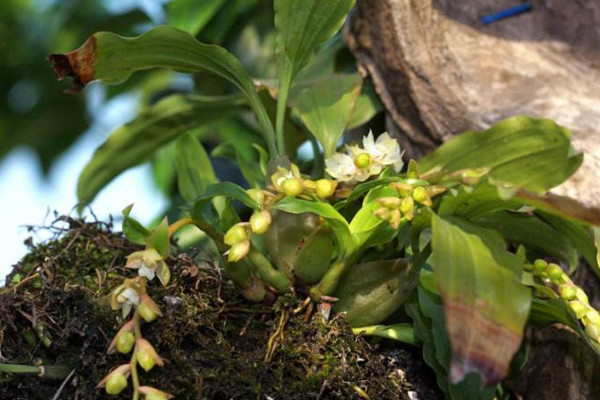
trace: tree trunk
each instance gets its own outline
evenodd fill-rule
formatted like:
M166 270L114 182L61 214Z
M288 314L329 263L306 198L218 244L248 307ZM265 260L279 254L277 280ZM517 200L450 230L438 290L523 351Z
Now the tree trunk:
M473 0L468 2L448 0L359 0L346 30L347 42L365 73L371 76L388 112L388 130L398 137L410 156L418 158L455 134L472 129L483 129L504 118L518 114L549 118L572 130L574 147L586 154L583 166L569 181L557 188L556 192L580 199L589 206L600 206L600 70L600 1L533 0L531 12L487 25L480 22L480 17L522 3L515 0Z

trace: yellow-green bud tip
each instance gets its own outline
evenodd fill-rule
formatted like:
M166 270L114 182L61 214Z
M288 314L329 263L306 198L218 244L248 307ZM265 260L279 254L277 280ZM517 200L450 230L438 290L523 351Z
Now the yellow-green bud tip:
M579 301L578 300L574 300L569 302L569 306L571 309L575 314L578 319L580 319L585 315L588 310L588 307Z
M535 260L534 267L535 271L540 272L540 273L545 271L548 267L548 263L544 260L542 259Z
M576 296L576 289L574 286L570 285L561 285L559 289L560 296L565 300L569 301L570 300L574 300Z
M243 242L234 244L227 253L229 262L236 262L240 260L245 257L248 253L250 248L250 241L248 240Z
M128 354L132 350L135 343L135 337L133 333L129 331L124 331L119 333L116 342L115 346L117 351L123 354Z
M325 179L321 179L316 182L316 192L317 196L324 199L331 197L334 193L337 186L337 182L331 180Z
M366 168L370 166L371 162L371 158L369 154L367 153L363 153L359 154L355 157L354 162L355 166L359 168Z
M281 185L282 191L288 196L294 197L299 195L303 192L304 188L303 184L301 180L296 178L288 178L283 181Z
M126 378L124 374L112 374L107 380L105 384L105 389L106 393L112 395L116 395L122 392L126 388L128 383Z
M230 228L226 233L224 237L224 243L229 246L232 246L239 243L249 240L251 235L247 226L247 224L239 223Z
M265 199L265 194L263 190L262 189L250 188L252 189L247 189L246 192L255 202L261 206L264 205Z
M548 276L552 281L556 283L560 283L560 281L563 275L563 271L558 264L551 263L548 265L548 269L547 272Z
M256 212L251 216L250 220L250 224L252 232L256 234L264 234L268 229L272 221L271 215L269 211L264 210L262 211Z

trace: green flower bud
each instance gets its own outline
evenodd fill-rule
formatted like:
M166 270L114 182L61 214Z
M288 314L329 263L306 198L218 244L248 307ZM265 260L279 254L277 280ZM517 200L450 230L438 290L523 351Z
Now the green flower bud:
M591 339L597 342L600 342L600 328L598 324L594 323L590 323L586 324L585 329L587 336Z
M395 209L390 211L390 218L389 222L394 229L398 229L401 222L401 213L399 209Z
M152 393L145 396L145 400L166 400L169 398L164 395L159 393Z
M153 300L147 294L143 294L140 298L140 302L138 306L138 311L140 315L146 322L150 322L154 321L157 317L162 315L159 308Z
M585 317L589 322L593 324L600 325L600 315L597 310L593 309L589 309L586 314Z
M548 263L548 268L547 272L548 276L553 282L558 283L560 282L563 275L563 271L558 264L550 263L549 265Z
M287 178L282 182L281 187L282 191L288 196L295 197L299 195L303 192L304 188L303 184L301 179L295 178Z
M376 200L377 203L381 206L390 209L390 210L395 209L400 207L401 203L401 199L397 197L381 197Z
M224 237L224 243L229 246L232 246L239 243L249 240L251 236L248 228L247 224L242 223L238 223L230 228L226 233Z
M265 194L263 190L261 189L251 188L253 189L247 189L246 192L253 200L261 206L264 205L265 199Z
M112 395L116 395L123 391L127 387L128 381L124 374L112 374L107 380L105 384L105 389L106 393Z
M369 154L367 153L363 153L359 154L355 157L354 162L355 166L359 168L366 168L370 166L371 162L371 158Z
M407 220L412 220L414 216L414 201L412 197L406 197L401 200L400 210Z
M248 240L243 242L234 244L229 250L226 254L228 254L228 262L236 262L240 260L245 257L248 253L250 248L250 241Z
M251 216L250 220L250 224L252 232L258 234L264 234L268 229L271 224L272 220L271 215L269 211L264 210L256 212Z
M337 186L337 182L332 180L325 179L321 179L316 182L316 192L317 196L323 199L329 198L333 195L335 191Z
M423 206L429 207L432 205L432 201L424 187L417 187L413 190L412 195L413 199L419 203L425 205Z
M417 161L413 159L410 159L408 164L407 171L407 177L410 179L418 179L420 176L418 165Z
M569 302L569 306L571 309L575 314L577 318L577 319L581 319L587 312L589 308L578 300L574 300Z
M392 183L391 185L398 193L400 197L407 197L412 195L413 188L411 184L400 182L395 182L397 183Z
M173 398L174 396L151 387L147 386L141 386L138 388L138 392L143 395L145 400L167 400Z
M566 284L568 285L562 285L559 287L559 291L561 298L568 301L570 300L574 300L576 297L576 289L577 288L572 285Z
M537 259L539 260L535 260L534 265L534 270L539 273L543 272L548 268L548 264L545 260L541 259Z
M135 355L138 363L145 371L149 371L156 365L162 366L163 362L156 352L152 345L146 340L142 338L139 338L136 343L137 346Z
M586 305L589 305L589 302L588 297L584 291L581 288L577 287L576 290L576 298L581 302Z
M385 207L382 207L374 211L373 215L380 219L384 221L389 221L391 216L391 210Z
M117 351L123 354L128 354L132 350L135 343L135 337L133 333L129 331L123 331L118 334L116 340L115 347Z

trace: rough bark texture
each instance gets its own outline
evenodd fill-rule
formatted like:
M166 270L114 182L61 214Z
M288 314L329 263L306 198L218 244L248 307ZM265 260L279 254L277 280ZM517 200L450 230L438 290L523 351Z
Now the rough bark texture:
M346 30L347 42L365 72L371 75L389 113L388 130L397 134L410 156L417 157L431 150L454 134L471 129L482 129L505 117L521 114L554 119L574 132L573 145L586 154L583 166L569 181L557 189L559 193L579 198L589 205L600 206L600 40L600 1L532 0L533 11L485 26L478 20L481 16L523 3L518 0L359 0Z

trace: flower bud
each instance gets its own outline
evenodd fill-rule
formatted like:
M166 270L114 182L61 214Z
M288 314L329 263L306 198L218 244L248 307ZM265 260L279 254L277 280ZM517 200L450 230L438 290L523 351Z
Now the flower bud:
M251 235L248 228L248 224L242 223L238 223L230 228L226 233L224 237L224 243L229 246L232 246L238 243L250 240Z
M560 281L563 275L563 271L558 264L551 263L548 265L548 269L547 272L548 276L552 281L556 283L560 283Z
M534 261L534 269L537 273L541 273L545 271L548 267L548 263L544 260L543 259L539 259Z
M401 199L397 197L381 197L376 200L377 203L381 206L390 209L390 210L395 209L400 207L401 203Z
M418 179L420 176L418 165L417 161L413 159L410 159L409 162L407 169L407 177L410 179Z
M308 179L303 179L302 181L303 187L305 190L313 192L316 190L316 182L312 180Z
M382 207L374 211L373 215L380 219L384 221L389 221L391 216L391 212L388 208L384 207Z
M574 300L576 297L576 289L577 288L572 285L566 284L567 285L562 285L559 287L559 291L561 298L568 301L570 300Z
M395 210L391 210L389 222L394 229L398 229L399 226L401 222L401 213L399 209L393 209Z
M400 197L404 197L411 196L412 194L413 188L411 184L400 182L396 182L390 185L398 192L398 193Z
M263 190L262 189L250 188L252 189L247 189L246 192L255 202L261 206L264 205L265 199L265 194Z
M337 181L330 180L326 179L321 179L316 182L316 192L317 196L323 199L331 197L334 193L336 189L337 185Z
M303 184L301 179L297 178L287 178L282 182L281 187L282 191L288 196L294 197L299 195L303 192L304 188Z
M101 388L104 387L107 394L114 395L118 394L124 390L127 386L128 382L128 378L130 374L131 370L131 364L125 364L116 368L112 371L98 383L97 388Z
M586 324L585 329L587 336L591 339L597 342L600 342L600 327L598 324L594 323L590 323Z
M585 318L589 323L596 324L596 325L600 324L600 314L594 309L589 309L586 314L585 317Z
M576 298L581 302L586 305L589 305L589 302L588 297L584 291L581 288L577 287L576 288Z
M228 256L228 262L236 262L240 260L245 257L248 253L250 248L250 241L248 240L243 242L234 244L226 253Z
M135 337L133 333L129 331L125 331L119 333L116 338L115 347L117 351L123 354L128 354L132 350L135 343Z
M407 220L412 220L414 216L414 201L412 197L406 197L401 200L400 210Z
M370 166L371 162L371 156L367 153L359 153L354 159L354 163L356 167L361 168L366 168Z
M163 316L157 304L153 301L149 295L143 294L140 298L140 302L137 309L141 317L147 322L151 322L155 320L159 316Z
M141 386L138 388L138 392L143 395L145 400L167 400L173 398L174 396L170 394L166 393L154 388L147 386Z
M271 224L272 220L271 215L269 211L264 210L256 212L251 216L250 220L250 224L252 232L256 234L264 234L268 229Z
M574 300L569 302L569 306L571 309L575 314L577 318L577 319L581 319L587 312L589 308L578 300Z
M423 206L429 207L432 205L432 201L424 187L417 187L413 190L412 195L413 199L419 203L425 205Z
M146 340L142 338L139 338L136 343L137 346L136 351L136 359L139 364L145 371L149 371L156 365L162 366L163 362L151 344Z

